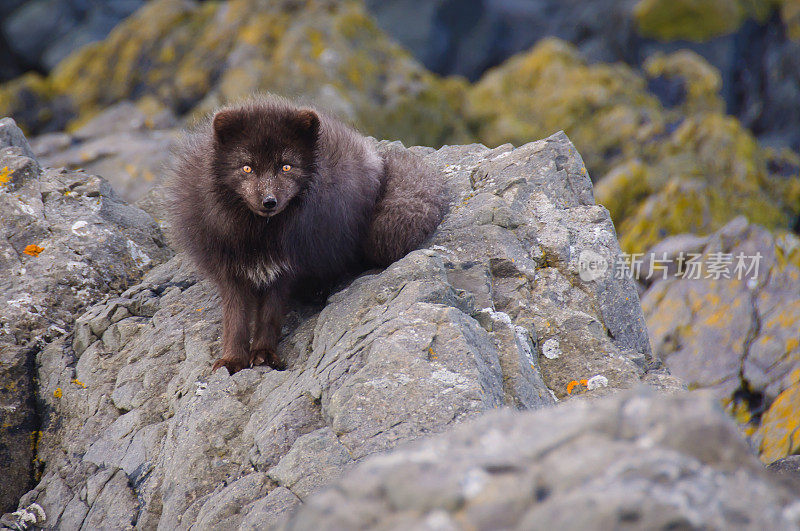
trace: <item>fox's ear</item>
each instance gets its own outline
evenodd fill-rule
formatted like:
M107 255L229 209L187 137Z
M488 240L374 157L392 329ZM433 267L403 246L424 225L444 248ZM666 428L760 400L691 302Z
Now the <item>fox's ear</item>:
M301 109L295 117L294 122L298 134L307 140L313 143L317 140L320 124L320 120L318 115L313 109Z
M213 126L215 138L219 143L223 144L237 137L242 132L242 117L236 110L221 110L214 115L213 122Z

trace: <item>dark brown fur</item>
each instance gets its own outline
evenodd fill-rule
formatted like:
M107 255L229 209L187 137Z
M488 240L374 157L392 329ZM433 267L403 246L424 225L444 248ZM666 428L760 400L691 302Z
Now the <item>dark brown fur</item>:
M213 119L188 136L178 149L169 191L173 233L179 245L186 250L201 271L218 285L223 307L223 352L213 369L224 366L232 373L246 367L266 362L276 369L284 366L276 352L282 320L289 294L296 285L309 281L330 282L369 266L385 267L420 245L441 221L445 207L441 177L417 156L401 149L389 149L380 157L373 142L331 117L310 108L300 108L281 98L268 97L218 111Z

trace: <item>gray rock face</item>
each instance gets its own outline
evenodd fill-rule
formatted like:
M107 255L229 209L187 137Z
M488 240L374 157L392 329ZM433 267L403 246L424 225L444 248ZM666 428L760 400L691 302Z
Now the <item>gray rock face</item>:
M711 400L691 393L672 397L627 393L595 402L578 401L535 412L490 412L480 419L450 431L366 460L326 490L308 499L281 529L588 529L797 529L800 524L800 499L795 491L773 479L748 450L733 424Z
M154 221L142 211L120 201L102 178L84 173L40 168L21 132L9 118L0 122L0 282L0 393L0 476L15 480L0 482L0 507L8 508L31 486L36 446L38 442L38 422L33 399L34 357L46 344L71 331L76 315L109 293L118 293L140 279L146 271L172 255Z
M134 203L140 200L162 181L166 164L169 158L171 146L178 133L174 128L177 124L176 118L166 109L153 116L149 116L131 102L124 101L111 106L73 133L48 133L31 139L32 150L44 166L59 168L82 169L93 174L101 175L110 183L117 194L126 201ZM163 215L156 210L147 210L160 221Z
M297 302L287 319L280 350L289 363L286 372L259 366L230 376L224 370L208 374L220 347L220 304L212 285L198 279L181 254L150 272L141 283L92 308L76 320L73 335L52 342L37 354L39 389L49 421L43 430L38 456L45 464L41 483L20 501L23 507L37 502L47 513L48 525L65 528L133 525L139 528L256 528L281 519L318 488L329 483L365 457L426 434L436 433L495 408L538 409L552 404L555 397L570 397L568 381L598 377L582 391L595 396L645 380L665 389L679 386L673 378L644 371L651 356L633 281L614 279L611 271L594 272L582 280L579 253L587 248L609 260L620 252L607 210L593 204L590 181L580 157L562 133L522 147L449 146L441 149L413 148L446 175L452 209L425 249L414 251L385 270L368 272L332 294L323 306Z

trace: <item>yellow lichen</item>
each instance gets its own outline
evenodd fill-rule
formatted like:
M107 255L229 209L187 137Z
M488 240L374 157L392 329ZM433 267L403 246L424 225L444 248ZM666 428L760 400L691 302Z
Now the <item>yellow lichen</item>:
M0 185L4 185L10 182L13 171L6 166L0 169Z
M800 409L800 384L796 384L781 393L771 405L764 415L758 431L761 441L759 449L761 460L766 463L770 463L785 456L800 452L800 417L797 413Z

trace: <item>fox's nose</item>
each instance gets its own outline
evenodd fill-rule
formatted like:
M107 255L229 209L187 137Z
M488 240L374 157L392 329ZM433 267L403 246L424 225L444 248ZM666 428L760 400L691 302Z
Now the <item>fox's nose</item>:
M273 210L277 205L277 200L274 196L270 195L268 195L263 199L262 204L265 209L269 210Z

